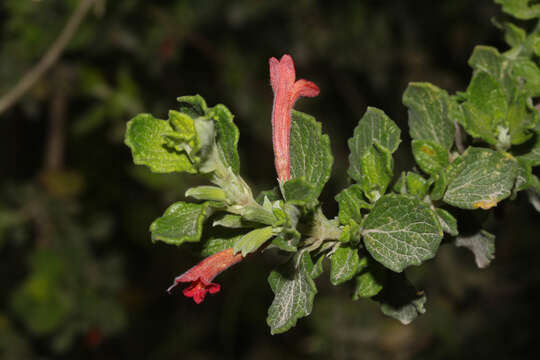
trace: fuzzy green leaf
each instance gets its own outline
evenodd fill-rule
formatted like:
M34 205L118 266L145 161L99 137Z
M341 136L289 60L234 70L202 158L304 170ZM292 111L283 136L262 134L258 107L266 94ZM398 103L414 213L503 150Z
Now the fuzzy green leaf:
M458 237L456 240L456 246L461 247L465 247L472 251L474 255L476 264L480 268L486 268L495 257L495 236L484 230L482 230L476 234L472 236L466 237Z
M410 83L403 95L403 104L409 108L409 116L408 120L410 135L415 140L422 140L434 142L446 149L450 149L453 143L455 134L455 128L453 122L448 117L448 104L449 98L447 92L429 83Z
M226 237L211 237L205 240L201 251L201 256L207 257L224 250L232 248L237 240L244 235L236 235L238 236Z
M310 192L309 197L315 200L318 198L324 186L330 177L333 161L333 157L331 151L329 137L321 132L321 124L315 120L312 116L293 110L290 134L290 169L291 179L294 179L303 177L305 181L313 186L313 190Z
M189 156L185 152L181 152L166 146L167 141L163 135L174 131L167 121L158 119L149 114L140 114L128 122L125 139L125 144L131 149L134 163L140 165L145 165L149 167L152 172L160 173L179 172L183 172L196 173L197 171L190 160Z
M432 175L445 168L449 163L449 151L437 143L429 141L419 140L412 140L412 149L415 160L419 167L426 173Z
M330 280L333 285L338 285L353 278L357 272L360 260L357 249L345 246L341 246L331 255L331 263Z
M233 121L233 115L224 105L219 104L208 110L208 114L215 122L215 126L217 134L216 139L219 154L221 159L226 166L231 167L234 174L238 174L240 169L240 161L238 153L237 146L239 139L239 131Z
M314 267L309 253L305 252L298 261L291 261L285 266L271 272L268 278L268 281L275 296L273 301L268 311L267 324L270 326L272 334L282 333L294 326L299 318L309 315L312 310L314 298L317 292L315 284L311 276Z
M536 133L531 141L532 145L529 152L523 155L517 157L520 159L530 162L531 166L536 166L540 165L540 133Z
M152 241L161 241L175 245L180 245L185 242L195 242L199 241L202 233L202 227L208 205L207 203L197 204L181 202L177 202L170 206L161 217L155 220L150 226L150 230L152 234Z
M365 201L361 186L357 184L353 184L339 193L335 198L339 205L339 210L338 217L341 223L346 225L352 220L359 224L362 222L362 216L361 209L368 209L372 207Z
M366 196L371 201L376 201L386 190L393 177L393 163L392 152L376 143L371 147L368 150L360 160L362 170L361 179L361 185Z
M457 225L457 221L449 212L445 210L440 208L436 208L435 211L436 214L443 231L444 232L452 236L457 236L459 233Z
M188 115L195 120L198 116L199 117L207 115L208 109L206 102L202 96L198 95L192 96L186 96L178 97L177 100L180 104L180 111Z
M517 173L517 164L516 160L508 156L492 150L484 148L469 148L466 152L456 159L448 168L446 174L450 183L442 200L447 203L454 206L465 209L475 209L479 208L486 209L496 206L499 201L509 196L511 193Z
M310 183L303 177L299 177L288 181L283 184L283 195L287 202L298 205L303 205L317 201L317 198L313 195L315 195L315 189L314 185Z
M359 183L362 183L362 158L377 142L380 146L385 148L391 153L396 151L400 142L400 130L394 122L381 110L369 106L366 112L355 129L353 137L348 140L348 145L351 152L349 159L350 165L348 171L349 176Z
M365 219L363 233L365 246L374 259L395 272L400 272L407 267L413 265L419 265L424 261L434 257L442 238L442 232L438 220L427 204L409 196L391 194L384 196L376 202L374 207Z
M536 4L530 0L496 0L494 1L502 6L502 10L507 13L519 19L526 20L535 18L540 16L540 4Z
M507 123L507 110L508 112L507 98L502 86L493 76L486 72L482 71L475 73L466 93L467 98L467 102L461 105L464 116L457 119L463 127L471 136L481 138L488 143L494 145L502 141L501 139L503 130L509 131L509 126Z
M384 277L383 279L384 272L380 271L378 267L373 264L367 257L361 258L361 266L360 264L361 272L355 277L355 287L353 295L353 299L357 300L360 298L369 298L375 296L382 290Z
M407 172L406 180L407 184L408 194L415 196L421 199L425 196L428 190L429 184L427 180L419 174L412 172Z
M255 251L273 236L272 226L260 228L251 231L238 239L234 244L234 253L241 252L244 257L250 253Z
M382 291L378 295L373 298L381 304L381 311L386 315L394 318L406 325L410 323L418 316L426 312L424 305L427 299L423 292L416 290L404 276L405 275L388 273L385 280Z

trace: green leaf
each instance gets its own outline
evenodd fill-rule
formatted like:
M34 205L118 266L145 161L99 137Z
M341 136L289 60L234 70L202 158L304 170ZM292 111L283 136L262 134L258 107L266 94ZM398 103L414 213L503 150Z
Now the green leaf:
M349 176L359 183L362 183L362 159L367 152L377 143L382 147L386 148L391 153L395 152L400 142L400 130L394 122L381 110L369 106L366 112L355 129L353 137L348 140L348 145L351 152L349 159L350 165L348 171Z
M215 122L216 131L217 133L216 138L219 155L226 167L231 167L234 174L238 174L240 169L240 161L238 153L237 146L239 139L239 131L233 121L233 115L224 105L219 104L208 110L208 114Z
M294 326L299 318L309 315L312 310L314 298L317 292L315 284L311 276L313 269L313 264L309 253L303 252L297 261L290 261L288 265L277 270L272 271L268 278L268 281L275 296L273 301L268 311L267 324L270 326L272 334L282 333Z
M299 177L288 181L283 184L283 195L287 202L297 205L305 205L317 201L317 197L314 196L316 192L314 185L306 181L305 177Z
M353 295L353 299L356 300L360 298L369 298L377 295L381 291L383 287L384 273L379 270L367 257L363 257L361 261L361 265L360 266L362 269L360 274L356 276L355 281L355 287Z
M457 225L457 221L449 212L445 210L440 208L435 208L435 212L438 218L440 224L442 228L443 232L447 233L452 236L457 236L459 233Z
M169 132L165 132L161 135L165 138L166 146L179 152L185 152L193 164L199 164L200 158L196 154L201 150L202 145L195 126L193 119L187 115L171 110L169 113L169 123L173 130Z
M507 13L519 19L526 20L535 18L540 16L540 4L535 4L535 2L530 0L495 0L495 3L502 5L502 10ZM530 2L534 4L529 5Z
M255 251L273 236L273 230L271 226L260 228L251 231L238 239L234 244L234 254L241 252L243 257Z
M468 61L468 64L477 71L482 71L486 72L496 79L502 80L504 73L503 69L507 67L507 65L502 63L506 61L496 48L488 46L479 45L475 47L471 56Z
M351 279L352 279L357 272L359 264L360 258L359 260L358 250L355 248L351 248L346 246L342 246L337 249L331 256L331 263L330 280L333 285L338 285Z
M523 43L524 43L527 37L526 31L512 23L508 22L504 22L505 35L504 33L505 41L512 47L517 47Z
M272 239L270 247L275 247L283 251L290 252L297 252L297 246L301 237L300 233L294 229L286 229Z
M421 170L428 174L432 175L447 167L449 163L449 155L448 150L435 142L419 140L412 140L412 149L415 160Z
M165 145L167 141L162 135L173 132L172 128L167 121L158 119L149 114L140 114L128 122L125 139L125 144L131 149L134 163L140 165L145 165L149 167L152 172L160 173L179 172L197 173L197 169L193 165L189 158L188 154L170 148Z
M532 147L529 152L523 155L519 156L518 155L518 159L521 159L526 161L530 163L532 167L540 165L540 134L538 133L534 133L534 139L530 142L532 143Z
M224 250L232 248L237 240L244 235L238 235L230 237L211 237L204 241L203 247L200 254L204 257L207 257Z
M431 141L439 145L448 150L452 147L455 134L455 128L452 120L448 118L448 104L449 98L447 92L429 83L410 83L403 95L403 104L409 108L409 119L408 119L410 135L415 140Z
M170 206L165 212L163 216L157 219L151 224L150 229L152 236L152 241L161 241L175 245L180 245L185 242L199 242L202 232L202 226L206 215L208 203L197 204L181 202L177 202Z
M509 196L511 193L517 173L517 161L510 156L502 154L493 150L484 148L471 148L468 149L449 166L446 173L449 180L449 184L443 199L446 203L464 209L475 209L479 208L486 209L496 206L499 201Z
M400 272L407 267L413 265L419 265L424 261L434 257L442 238L442 232L437 218L426 203L422 203L418 199L403 195L388 194L384 196L376 202L374 207L365 219L363 233L365 246L374 259L395 272Z
M418 174L413 172L407 172L407 185L408 193L421 199L425 196L428 190L430 184L428 182L425 178Z
M192 96L186 96L178 97L177 100L180 104L180 111L188 115L193 119L204 116L208 114L208 108L206 103L204 99L199 95Z
M507 101L507 97L503 90L502 86L493 76L486 72L482 71L475 73L466 93L467 101L461 105L463 112L463 116L457 119L464 128L471 136L483 139L486 142L493 145L500 143L504 134L504 129L509 130L509 125L507 122L507 114L508 108ZM504 143L501 145L510 145Z
M311 184L314 188L308 197L317 200L324 186L330 177L333 161L333 157L331 151L329 137L321 133L321 124L315 120L312 116L293 110L290 134L290 167L291 179L294 179L303 177L307 183Z
M375 201L383 194L384 194L393 176L393 160L391 152L377 143L375 143L363 156L360 161L362 170L361 179L361 185L366 196L371 202Z
M371 205L366 202L364 198L361 185L353 184L336 195L335 199L339 204L339 210L338 217L341 223L345 225L348 224L352 220L359 224L362 222L362 216L361 209L370 209Z
M533 135L532 131L538 122L539 118L538 111L532 106L530 96L525 93L519 93L510 105L508 111L508 122L510 130L511 143L515 145L523 143L530 139Z
M445 171L442 171L437 174L434 175L434 181L433 186L431 190L430 195L431 200L436 201L437 201L443 198L445 192L448 185L448 178Z
M227 228L236 229L243 228L256 227L257 223L251 223L247 221L244 221L240 215L225 214L213 221L212 226L221 226Z
M203 185L205 186L199 186L192 188L188 189L185 194L186 197L191 197L198 200L225 201L227 200L226 193L221 188L213 186L209 186Z
M540 70L534 61L528 58L519 58L512 61L511 74L513 78L518 80L520 84L521 90L527 93L527 95L535 97L540 96Z
M476 264L480 268L486 268L495 257L495 236L484 230L482 230L476 234L472 236L466 237L458 237L456 240L456 246L461 247L465 247L472 251L474 255Z
M387 273L382 291L373 299L381 304L381 311L386 315L394 318L406 325L410 323L418 316L426 311L424 306L427 300L423 292L416 290L405 277L404 275L400 274Z

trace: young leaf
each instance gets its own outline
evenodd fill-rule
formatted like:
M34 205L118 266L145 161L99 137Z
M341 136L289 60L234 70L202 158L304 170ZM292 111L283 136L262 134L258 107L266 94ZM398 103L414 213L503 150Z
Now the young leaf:
M353 299L356 300L360 298L369 298L377 295L381 291L383 287L384 279L385 272L380 271L378 267L372 263L373 262L366 257L361 259L359 268L362 268L361 273L356 276L355 281L355 289L353 295Z
M140 165L145 165L149 167L152 172L160 173L179 172L197 173L197 169L193 165L189 158L188 154L166 147L167 140L162 136L166 133L174 132L172 128L167 121L158 119L149 114L140 114L128 122L126 131L125 144L131 149L134 163Z
M314 298L317 292L315 284L311 276L314 267L310 256L308 252L303 252L296 267L294 259L285 266L271 272L268 278L268 281L275 296L273 301L268 311L267 323L271 329L271 334L275 334L282 333L294 326L299 318L309 315L312 310Z
M466 237L458 237L456 240L456 246L461 247L465 247L472 251L474 255L476 264L480 268L486 268L495 257L495 236L484 230L482 230L476 234L472 236Z
M208 114L208 108L204 98L199 95L195 95L193 96L186 96L178 97L177 100L180 104L180 111L188 115L194 119L204 116Z
M446 203L464 209L475 209L479 208L486 209L496 206L499 201L509 196L512 190L517 172L517 164L516 160L500 153L486 148L469 148L466 152L456 159L448 168L446 174L449 180L449 184L443 199Z
M445 210L440 208L436 208L435 211L436 214L443 231L444 232L452 236L457 236L459 233L457 226L457 221L449 212Z
M394 122L381 110L369 106L366 112L355 129L353 137L348 140L348 145L351 152L349 159L350 165L348 171L349 176L359 183L362 182L362 168L361 162L363 157L376 142L382 147L386 148L391 153L396 151L400 142L400 130Z
M333 157L331 152L329 136L321 134L321 124L315 120L312 116L293 110L290 134L290 169L291 179L303 177L305 181L313 186L313 190L309 193L309 197L313 200L317 200L324 186L329 179L333 162Z
M507 13L519 19L526 20L535 18L540 16L540 4L535 4L534 2L529 6L530 0L496 0L494 1L502 6L502 10Z
M445 149L449 150L453 144L455 133L455 128L453 122L448 117L448 104L449 98L447 92L429 83L410 83L403 95L403 104L409 108L409 117L408 121L410 134L414 140L421 140L430 141L440 145Z
M359 224L362 222L362 218L361 209L368 209L372 207L365 201L361 186L357 184L353 184L339 193L335 198L339 205L339 210L338 217L341 223L345 225L348 224L352 220Z
M386 148L381 146L376 142L364 155L360 160L362 171L360 183L367 198L372 202L377 200L386 190L388 185L392 179L393 175L393 162L392 153Z
M429 141L419 140L412 140L412 149L415 160L421 170L430 175L435 174L446 167L449 163L449 151L437 143Z
M255 251L273 236L272 227L268 225L268 227L259 228L251 231L239 238L234 244L234 254L241 252L244 257L250 253Z
M428 190L429 184L427 180L419 174L412 172L407 172L407 178L406 176L407 184L408 194L415 196L421 199L425 196Z
M486 72L491 75L494 79L502 80L504 74L503 69L508 65L502 63L506 61L496 48L488 46L480 45L475 47L471 56L468 61L468 64L477 71L482 71Z
M383 314L395 318L405 325L411 323L418 315L422 314L426 311L424 307L427 299L422 291L417 291L402 274L394 274L387 272L382 291L373 299L380 303Z
M466 95L467 101L461 105L463 112L463 116L456 118L469 134L474 137L480 138L492 145L499 144L509 146L510 141L504 142L501 133L504 129L509 130L509 125L507 122L507 114L508 108L507 101L507 97L501 85L493 76L483 70L475 73L467 90Z
M438 220L427 204L409 196L390 194L384 196L376 202L373 208L364 221L363 237L366 248L373 258L388 268L396 272L401 272L407 267L413 265L419 265L424 261L434 257L442 238L442 232Z
M304 177L299 177L288 181L283 184L283 195L286 201L296 205L305 205L312 202L316 201L318 199L314 197L315 191L315 187L311 183L307 182Z
M208 110L208 114L215 122L217 137L216 135L217 141L218 151L221 159L226 166L231 167L234 174L238 174L240 169L240 161L238 153L237 146L239 139L239 131L233 121L233 115L224 105L219 104Z
M201 236L203 223L208 205L207 203L197 204L181 202L177 202L170 206L161 217L155 220L150 226L150 230L152 234L152 241L161 241L175 245L180 245L185 242L195 242L199 241Z
M331 263L330 280L333 285L338 285L353 278L357 272L360 260L358 255L358 251L356 248L352 248L344 246L337 249L332 255L331 259Z
M531 150L527 153L518 157L518 159L521 159L526 161L530 163L532 167L540 165L540 133L536 133L534 134L534 138L532 141L532 146Z
M237 235L232 237L211 237L204 241L203 248L202 246L201 254L203 257L207 257L224 250L229 249L233 247L235 242L244 235Z

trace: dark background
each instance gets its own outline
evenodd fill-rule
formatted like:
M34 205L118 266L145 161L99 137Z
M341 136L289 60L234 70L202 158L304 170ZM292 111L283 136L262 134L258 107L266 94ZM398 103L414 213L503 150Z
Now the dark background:
M347 183L348 138L368 105L382 108L402 129L403 141L395 157L396 171L412 168L406 112L400 98L409 81L429 81L452 93L466 88L471 74L466 62L475 45L483 44L505 49L501 33L490 21L503 16L499 7L486 0L289 1L135 0L112 1L98 0L57 62L19 101L0 116L0 359L455 359L534 358L539 323L539 216L521 194L515 201L505 201L492 211L454 212L465 235L483 225L497 236L496 260L486 270L477 269L471 253L450 243L441 246L437 258L407 272L413 283L428 293L427 313L408 327L383 316L371 300L351 301L352 286L333 287L325 275L316 280L319 290L311 317L301 319L295 328L283 335L271 336L264 321L273 296L265 279L277 260L270 255L255 256L219 276L223 291L197 306L178 291L169 297L165 291L175 277L198 261L195 247L151 244L148 226L172 202L183 199L186 188L205 181L188 175L154 175L145 168L134 166L123 138L126 122L137 113L148 112L165 119L168 110L176 108L176 96L201 94L211 106L222 102L233 112L241 134L239 149L242 162L241 174L257 192L275 186L270 120L272 93L269 83L268 58L288 53L294 57L298 77L313 81L322 89L319 98L300 100L296 107L317 117L330 137L335 160L332 176L321 197L328 218L338 213L334 197ZM8 92L51 46L79 1L5 0L0 5L0 96Z

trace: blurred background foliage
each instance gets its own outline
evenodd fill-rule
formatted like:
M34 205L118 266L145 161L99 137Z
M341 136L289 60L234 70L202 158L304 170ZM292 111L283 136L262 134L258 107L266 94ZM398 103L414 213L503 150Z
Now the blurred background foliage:
M405 137L397 154L397 171L413 167L401 94L409 81L429 81L452 92L464 89L472 72L465 64L475 44L486 44L505 49L500 32L490 20L503 14L490 0L345 1L297 0L154 0L96 0L60 59L19 101L0 116L0 359L276 359L379 359L534 358L540 284L538 215L521 195L514 202L506 201L491 212L458 213L462 233L476 229L481 222L497 236L496 259L488 269L478 270L469 251L443 244L436 259L407 272L417 287L428 290L427 314L407 327L380 314L376 305L366 300L352 301L350 286L333 287L324 275L318 281L319 292L312 315L286 334L271 337L265 323L266 310L273 297L265 278L277 259L265 253L222 274L223 291L198 306L178 293L169 296L164 292L174 277L198 261L194 249L151 244L147 226L173 201L183 199L185 188L205 181L197 177L152 174L145 168L134 166L122 141L126 121L139 112L150 112L163 119L178 95L202 94L210 104L225 103L235 114L241 137L242 174L257 191L269 188L275 184L270 119L272 96L268 73L268 58L290 52L295 59L298 75L316 82L322 90L318 98L299 102L298 109L316 116L330 136L335 159L333 176L322 196L328 218L336 215L335 195L347 182L348 151L346 143L367 105L380 107L399 124ZM5 0L0 3L0 98L46 53L79 3L74 0Z

